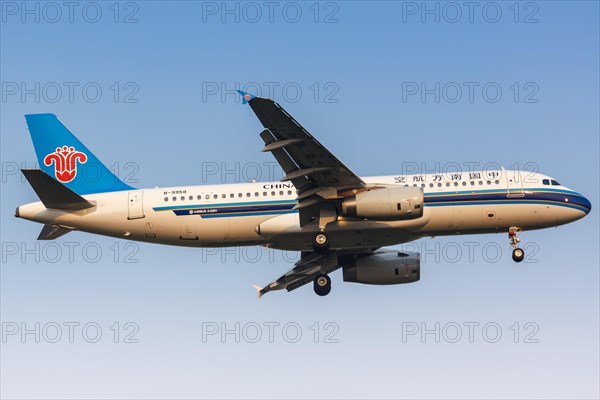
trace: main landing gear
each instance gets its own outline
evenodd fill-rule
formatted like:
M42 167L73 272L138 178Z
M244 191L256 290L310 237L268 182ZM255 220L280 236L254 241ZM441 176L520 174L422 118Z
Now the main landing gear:
M329 239L325 233L321 231L317 234L314 236L312 244L313 250L317 253L321 254L325 254L329 249Z
M520 240L517 235L521 230L520 228L516 227L510 227L508 233L510 244L513 249L512 255L513 261L518 262L523 261L525 255L524 250L518 247Z
M325 232L325 227L330 223L336 221L338 216L335 208L330 205L321 207L319 212L318 223L319 232L315 234L312 243L313 251L321 257L320 265L321 267L320 273L314 278L314 290L317 295L321 296L325 296L331 292L331 279L326 273L333 270L338 261L336 254L330 252L330 241L328 236Z
M314 285L313 285L315 293L320 296L325 296L329 294L331 290L331 278L326 274L329 256L330 243L328 237L323 230L322 230L313 237L312 245L314 252L321 255L321 273L316 276L314 280Z
M321 296L325 296L330 293L331 289L331 278L326 274L321 273L314 280L314 290L317 295Z

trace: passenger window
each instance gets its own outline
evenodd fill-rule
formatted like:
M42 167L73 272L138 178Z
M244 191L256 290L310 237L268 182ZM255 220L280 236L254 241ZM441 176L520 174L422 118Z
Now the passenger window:
M491 185L491 181L488 180L487 183L489 185Z
M267 192L263 192L263 196L267 196Z
M234 198L235 195L232 193L230 193L230 198Z
M255 194L255 197L258 197L259 196L259 192L255 192L254 196Z
M247 197L251 197L251 193L249 191L246 195Z
M429 186L431 188L433 188L434 184L432 183L430 183Z
M454 182L454 186L458 186L459 185L458 182Z
M500 184L500 181L499 180L495 180L495 184Z
M473 186L475 185L475 181L471 181L470 183L472 187Z
M446 182L446 187L449 187L450 186L450 182Z
M290 195L292 195L292 191L290 190L288 190L287 194Z
M479 181L479 185L483 185L483 181Z
M464 180L462 183L463 186L466 186L467 184L466 180L465 182Z
M223 193L221 196L224 200L226 198L226 194Z
M276 194L275 190L274 192L273 190L271 193L272 196L275 196Z
M438 184L438 187L442 187L442 183L440 181Z
M189 198L189 200L193 200L193 196L190 195Z
M240 198L244 195L242 193L238 193L238 197Z
M284 191L280 191L279 194L280 195L282 196L284 193Z
M176 196L173 196L172 199L174 201L178 200L177 199Z
M215 193L213 196L214 199L217 199L218 197L217 193L216 195Z
M165 197L164 200L166 202L168 202L168 197Z
M543 185L549 185L550 183L548 179L543 179L542 181Z
M420 185L422 186L420 187L425 188L426 185L424 183Z
M181 196L181 200L184 201L185 200L185 196Z
M205 195L205 199L207 200L211 198L210 197L209 195Z

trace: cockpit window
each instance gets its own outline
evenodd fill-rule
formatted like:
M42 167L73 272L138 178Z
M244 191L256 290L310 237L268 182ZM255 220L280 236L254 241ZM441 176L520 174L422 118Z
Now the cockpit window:
M542 181L543 185L549 185L550 183L548 179L543 179Z
M555 186L560 186L560 182L559 184L556 180L551 180L551 184Z

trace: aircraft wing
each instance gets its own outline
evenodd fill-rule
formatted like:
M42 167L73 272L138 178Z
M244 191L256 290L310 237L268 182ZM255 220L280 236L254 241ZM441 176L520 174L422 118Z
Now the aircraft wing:
M239 91L244 98L244 102L249 104L265 129L260 135L266 145L262 151L272 153L286 174L282 181L291 181L298 191L298 200L305 205L315 204L315 199L309 201L311 196L327 193L337 192L337 190L361 188L366 184L320 143L289 114L278 104L270 99L256 97L245 92Z
M340 268L337 256L334 252L324 255L318 254L314 252L303 252L300 260L295 264L294 268L287 272L281 277L264 287L254 286L257 291L258 297L262 297L266 293L272 291L286 289L288 292L296 289L314 280L316 276L322 273L328 274Z

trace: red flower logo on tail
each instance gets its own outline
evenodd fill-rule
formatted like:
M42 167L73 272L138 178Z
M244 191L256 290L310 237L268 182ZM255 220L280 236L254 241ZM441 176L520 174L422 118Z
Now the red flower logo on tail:
M57 147L55 152L47 155L44 159L44 165L49 166L53 163L55 164L55 177L61 182L66 183L71 181L77 176L77 161L82 164L87 161L87 154L75 150L73 146L69 147L65 145L61 148Z

